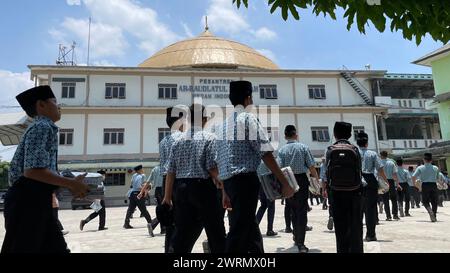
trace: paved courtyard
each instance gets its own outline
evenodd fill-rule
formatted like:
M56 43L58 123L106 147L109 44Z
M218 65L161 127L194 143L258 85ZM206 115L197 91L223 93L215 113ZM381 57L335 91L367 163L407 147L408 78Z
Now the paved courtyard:
M147 253L158 253L163 252L164 236L159 234L160 230L157 226L153 239L148 234L144 218L138 218L139 210L135 213L131 223L135 228L130 230L126 230L122 228L126 207L107 208L107 231L97 231L98 223L98 218L87 224L83 231L79 231L79 222L92 212L91 210L60 210L60 219L66 230L70 232L65 237L73 253L107 253L124 252ZM364 243L365 252L380 252L384 253L401 252L415 253L420 252L450 252L450 202L446 202L443 208L438 208L438 222L432 224L424 208L410 210L412 217L403 218L399 221L386 222L384 214L380 214L380 224L377 228L378 242ZM328 215L327 211L323 211L321 205L315 205L308 215L308 225L313 226L313 231L307 232L306 243L312 253L335 253L335 239L333 231L328 231L326 225ZM277 200L274 228L279 234L274 237L265 237L267 222L265 216L261 224L261 230L264 236L265 252L290 253L298 252L292 241L292 235L282 232L285 226L283 214L284 206ZM204 231L192 251L198 253L203 252L201 242L207 238ZM4 218L0 216L0 244L4 241ZM148 206L151 216L155 217L155 206ZM228 225L227 218L225 224Z

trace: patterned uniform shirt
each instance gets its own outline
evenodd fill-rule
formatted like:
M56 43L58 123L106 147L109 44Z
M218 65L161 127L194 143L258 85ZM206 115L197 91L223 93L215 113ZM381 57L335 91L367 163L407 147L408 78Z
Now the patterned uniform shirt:
M294 174L299 174L306 173L310 167L315 165L314 159L307 145L296 141L289 140L286 145L282 147L279 151L278 156L281 168L290 166Z
M438 167L433 165L430 163L425 163L425 164L418 167L416 169L413 175L415 177L421 180L422 183L436 183L439 176L439 171Z
M150 175L148 179L147 178L147 182L153 182L153 186L156 188L157 187L162 187L163 180L163 176L161 174L160 170L160 166L155 166L152 170Z
M159 145L160 159L160 171L162 176L166 175L167 173L168 161L170 153L171 148L173 144L183 133L179 131L176 131L171 134L167 136L161 141Z
M273 148L260 123L252 113L247 112L242 108L236 107L231 116L227 118L223 124L216 129L217 141L217 163L219 171L219 179L224 180L228 179L233 176L244 173L256 172L261 161L261 157L268 152L273 152Z
M382 159L381 161L384 167L384 171L387 179L393 179L394 172L396 175L397 173L397 167L395 163L390 159Z
M9 175L9 182L10 186L14 185L17 180L23 175L26 169L45 168L57 173L58 128L53 121L46 117L41 116L37 116L27 129L24 134L19 144L12 160Z
M366 174L373 174L377 171L384 167L383 163L379 157L378 156L376 152L369 150L366 148L359 148L360 153L362 162L362 172Z
M175 141L170 152L168 163L168 173L175 173L177 179L182 178L201 178L205 179L211 176L208 171L216 166L215 157L216 159L215 136L211 133L204 131L200 128L191 128Z

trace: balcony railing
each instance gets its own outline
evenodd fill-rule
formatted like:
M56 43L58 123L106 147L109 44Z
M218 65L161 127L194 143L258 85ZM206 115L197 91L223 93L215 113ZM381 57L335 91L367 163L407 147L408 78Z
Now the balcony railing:
M390 140L385 140L379 141L379 145L380 149L405 150L404 149L410 150L408 149L423 149L429 147L431 144L440 142L443 140L441 139L388 139Z
M417 109L418 108L425 109L425 104L426 106L427 99L391 99L393 107L394 106L396 106L400 108L413 108Z

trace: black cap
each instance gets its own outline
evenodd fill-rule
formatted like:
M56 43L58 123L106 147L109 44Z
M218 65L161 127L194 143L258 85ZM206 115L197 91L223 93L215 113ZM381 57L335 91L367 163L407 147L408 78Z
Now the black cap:
M430 153L425 153L424 155L424 159L428 161L431 161L432 159L432 154Z
M364 132L359 132L357 135L357 139L366 140L368 140L368 134Z
M249 96L252 96L253 88L251 82L247 81L233 81L231 82L230 83L230 92L229 97L231 101L239 101Z
M138 171L142 169L144 167L141 165L137 165L139 166L134 167L134 171Z
M336 122L334 126L334 130L333 131L335 135L339 136L339 138L349 139L351 137L352 131L352 125L351 123L343 122Z
M156 215L158 220L162 226L170 226L172 225L174 221L173 210L169 205L165 204L161 204L156 207Z
M38 86L27 90L16 96L16 99L19 103L22 108L27 114L27 115L31 117L35 115L32 110L34 105L35 105L38 100L45 100L51 98L55 98L55 96L51 88L47 85L42 85L44 86Z

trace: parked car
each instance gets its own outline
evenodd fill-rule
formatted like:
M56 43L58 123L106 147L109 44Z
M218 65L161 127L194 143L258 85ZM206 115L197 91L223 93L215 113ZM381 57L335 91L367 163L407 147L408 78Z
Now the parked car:
M4 197L7 191L5 190L0 190L0 211L3 211L4 209Z
M67 189L62 189L59 194L59 198L64 202L70 200L72 209L74 210L78 208L86 209L91 207L89 206L93 203L94 199L100 199L104 198L104 194L103 179L102 175L97 173L88 173L84 180L84 182L88 184L89 188L89 192L85 198L73 198L71 192ZM71 171L65 170L61 174L66 177L75 177L84 173L84 172Z

